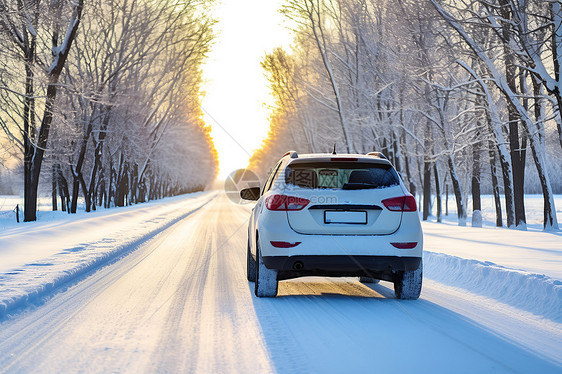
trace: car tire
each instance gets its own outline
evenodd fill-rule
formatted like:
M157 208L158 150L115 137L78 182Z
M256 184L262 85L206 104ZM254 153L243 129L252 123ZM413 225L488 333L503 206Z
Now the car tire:
M261 251L258 240L256 244L256 263L255 270L256 268L255 277L255 295L258 297L276 297L278 290L278 286L277 271L272 269L268 269L263 262Z
M394 282L395 295L399 299L413 300L418 299L421 293L423 273L423 265L421 262L419 268L413 271L404 271L397 273Z
M367 284L368 283L372 284L376 284L380 282L380 280L374 278L362 276L360 276L359 279L360 282L363 283Z
M248 239L247 250L247 280L253 282L255 282L256 276L256 262L252 255L250 248L250 243Z

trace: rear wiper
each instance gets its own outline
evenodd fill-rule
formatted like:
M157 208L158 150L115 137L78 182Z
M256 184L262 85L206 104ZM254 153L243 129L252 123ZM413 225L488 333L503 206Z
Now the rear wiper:
M379 187L378 185L369 183L347 183L342 186L343 191L344 190L348 190L367 189L371 189Z

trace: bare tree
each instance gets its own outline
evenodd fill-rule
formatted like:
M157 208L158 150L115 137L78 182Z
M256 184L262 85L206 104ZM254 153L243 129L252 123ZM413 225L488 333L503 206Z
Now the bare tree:
M23 106L19 116L23 123L21 136L23 140L24 156L24 221L36 221L37 194L42 163L47 145L56 103L56 99L59 88L58 82L80 25L84 5L83 0L77 0L66 7L61 0L49 4L45 2L20 0L15 4L2 0L0 4L0 29L5 37L20 50L19 61L25 71L25 94L23 94ZM37 89L37 73L40 68L45 86L42 107L42 114L36 99ZM67 21L63 21L62 16L70 14ZM38 125L37 118L41 119Z
M543 122L534 120L521 102L513 80L512 66L513 60L508 59L514 53L512 48L515 43L511 38L511 30L505 31L507 26L501 26L495 19L499 17L486 13L485 20L489 22L500 37L497 38L503 43L504 52L509 57L506 61L509 67L508 71L505 75L499 70L493 58L489 54L490 49L487 49L475 39L457 18L456 18L439 3L435 0L430 0L435 8L447 22L453 28L486 68L494 83L502 93L509 106L510 113L516 113L508 118L513 126L517 126L520 118L526 136L529 140L531 149L543 191L544 203L544 230L559 230L555 212L554 201L545 155ZM526 13L516 13L522 9L513 7L513 3L504 2L500 3L500 11L509 13L510 18L502 20L511 26L509 20L514 17L524 17ZM517 202L516 204L516 224L524 223L524 212L517 217ZM539 66L544 66L535 55L529 54L531 61ZM510 143L512 151L520 152L519 143L514 141ZM514 190L522 197L523 191L522 189ZM515 127L510 128L510 133L515 136ZM529 69L535 73L537 65ZM519 44L524 48L525 44Z

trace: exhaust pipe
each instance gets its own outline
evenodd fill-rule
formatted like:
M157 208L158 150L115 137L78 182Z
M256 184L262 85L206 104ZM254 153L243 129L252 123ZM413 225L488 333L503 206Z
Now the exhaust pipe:
M293 269L299 271L303 269L304 267L303 263L300 261L296 261L293 265Z

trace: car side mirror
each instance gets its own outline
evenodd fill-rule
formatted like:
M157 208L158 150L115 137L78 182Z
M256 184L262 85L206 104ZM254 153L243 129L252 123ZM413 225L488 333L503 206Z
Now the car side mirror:
M257 201L260 197L260 187L252 187L250 188L246 188L241 190L240 193L240 197L245 200Z

